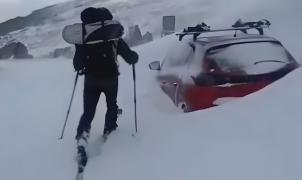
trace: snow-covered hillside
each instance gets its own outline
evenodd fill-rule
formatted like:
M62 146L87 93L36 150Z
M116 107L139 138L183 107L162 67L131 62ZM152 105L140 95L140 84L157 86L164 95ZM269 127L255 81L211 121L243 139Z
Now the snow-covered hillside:
M102 6L109 8L113 13L115 18L122 22L126 28L137 23L142 30L143 34L148 31L158 36L160 34L162 23L162 16L167 15L176 15L176 25L178 30L182 30L185 27L191 25L191 26L204 21L213 27L221 26L228 27L232 24L239 18L246 20L258 20L264 18L271 20L272 24L272 33L285 42L290 49L299 53L302 42L297 38L300 32L298 28L302 26L300 19L301 15L300 9L302 2L298 0L293 0L289 2L284 0L270 0L264 1L256 0L247 0L243 1L235 0L224 1L218 0L188 0L184 1L176 0L155 0L151 1L145 0L108 0L104 1L94 0L76 0L54 5L33 13L39 15L43 21L43 25L32 26L13 32L8 35L9 39L16 39L28 45L31 53L36 57L48 54L57 48L70 46L64 42L61 37L61 31L65 25L80 21L80 12L85 8L91 6L101 7ZM5 43L7 39L4 37L1 44Z
M177 38L172 35L135 48L140 56L140 61L137 65L137 89L139 132L135 137L130 136L134 130L133 85L131 67L121 60L118 103L124 110L124 114L119 120L119 128L104 145L100 147L100 138L104 124L105 102L103 96L99 103L91 134L89 151L91 156L85 172L85 180L97 180L101 179L112 180L122 179L167 180L194 180L198 179L211 180L286 180L301 180L302 144L300 139L302 135L301 107L302 69L298 69L276 82L258 92L215 108L184 114L178 111L169 99L161 91L154 80L155 72L148 71L148 63L155 60L161 60L171 45L177 42ZM0 180L34 180L73 179L76 173L75 148L75 130L82 112L83 76L79 80L64 140L58 140L66 113L71 94L75 74L70 59L49 60L45 59L23 61L0 61L0 127L1 147ZM214 1L190 1L183 12L188 18L191 13L206 12L203 20L218 26L230 25L237 17L250 18L254 17L271 19L273 24L270 33L282 41L297 59L302 57L299 33L302 29L302 23L296 20L302 15L299 9L300 1L271 1L250 0L243 2L236 0L226 2ZM135 1L109 0L102 3L121 3L130 4L129 14L135 13L137 7L146 7L146 12L137 10L141 17L149 17L147 9L155 11L157 6L161 11L184 5L184 1L177 3L170 1ZM35 27L16 34L32 43L33 50L47 50L51 47L63 45L60 38L50 40L42 35L55 26L47 24L36 38L30 38L38 32ZM83 1L78 1L92 4L98 1ZM294 28L286 28L287 24ZM22 33L29 34L23 37Z
M208 2L204 1L196 1L192 0L186 1L180 1L177 3L171 0L167 1L153 0L155 1L139 0L132 1L122 0L110 0L106 1L92 0L74 0L45 8L38 12L44 23L41 25L29 26L25 28L8 34L7 36L3 37L2 44L8 41L6 40L16 39L28 45L34 56L39 56L47 54L57 48L65 47L69 45L62 41L61 33L64 26L70 24L80 21L80 14L82 10L89 6L102 7L106 7L112 11L114 18L120 21L124 26L127 34L127 27L137 24L140 26L143 34L148 31L153 33L158 37L161 31L162 17L164 15L177 15L178 28L183 28L184 24L197 23L200 21L200 17L204 17L204 12L201 8L195 9L197 8L192 9L188 12L182 12L183 7L195 7L193 6L203 7ZM141 16L138 14L144 14Z

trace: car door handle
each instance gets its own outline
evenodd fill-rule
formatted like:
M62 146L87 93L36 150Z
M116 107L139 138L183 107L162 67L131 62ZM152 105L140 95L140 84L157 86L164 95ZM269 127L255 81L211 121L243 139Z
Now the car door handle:
M178 83L174 82L175 83L170 83L166 81L161 81L161 84L164 85L169 85L178 86Z

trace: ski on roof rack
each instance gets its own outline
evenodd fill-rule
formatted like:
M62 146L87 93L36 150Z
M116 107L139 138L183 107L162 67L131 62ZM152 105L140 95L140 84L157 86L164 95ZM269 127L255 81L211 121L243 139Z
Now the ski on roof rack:
M263 29L265 28L269 28L269 27L271 24L268 20L264 19L259 21L253 22L243 22L240 18L238 21L237 20L233 26L232 24L232 28L220 29L211 29L211 27L204 23L204 22L195 26L196 27L187 27L189 28L182 30L184 31L175 35L179 36L179 41L181 41L182 40L184 36L190 35L194 35L193 36L194 41L196 41L198 36L203 33L215 32L228 31L237 31L237 30L241 31L246 34L247 34L247 30L251 29L255 29L260 33L258 34L263 35L264 33Z

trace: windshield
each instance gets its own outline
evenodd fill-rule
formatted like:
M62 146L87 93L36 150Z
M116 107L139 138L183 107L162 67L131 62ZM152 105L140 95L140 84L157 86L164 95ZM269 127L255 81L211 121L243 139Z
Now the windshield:
M170 68L181 67L187 64L188 59L189 55L193 52L193 50L189 43L187 42L183 43L176 43L174 47L167 53L167 55L164 60L162 65L162 69Z
M248 43L244 43L221 46L216 48L210 49L207 53L205 58L208 63L214 64L219 71L224 72L230 72L235 71L247 74L259 74L268 73L280 69L293 60L292 56L287 52L281 44L274 42L252 42ZM212 73L215 70L210 70Z

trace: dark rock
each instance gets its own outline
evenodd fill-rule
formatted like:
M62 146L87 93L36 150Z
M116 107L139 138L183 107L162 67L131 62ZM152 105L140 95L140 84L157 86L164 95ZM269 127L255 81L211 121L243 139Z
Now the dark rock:
M126 37L125 36L125 41L127 42L129 46L134 46L149 42L153 40L153 35L149 32L148 32L142 36L140 29L138 25L133 26L129 27L128 33Z
M0 59L8 59L14 56L14 50L16 46L16 43L11 43L4 46L5 47L0 48Z
M19 42L11 42L4 46L5 47L0 48L0 59L8 59L12 57L15 59L31 59L34 57L28 53L28 49L27 48L23 43Z
M14 59L32 59L33 57L33 56L29 54L27 47L23 44L19 42L16 45L15 49L14 50Z
M144 43L146 43L152 41L153 41L153 36L150 32L146 32L148 33L144 34L142 38L143 38Z
M129 27L128 35L126 39L127 39L127 43L131 46L133 46L141 44L143 39L141 32L138 25L133 26Z
M64 57L69 58L73 58L75 51L73 47L67 47L63 48L59 48L54 50L54 52L52 52L50 56L53 58Z

